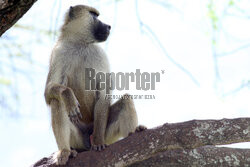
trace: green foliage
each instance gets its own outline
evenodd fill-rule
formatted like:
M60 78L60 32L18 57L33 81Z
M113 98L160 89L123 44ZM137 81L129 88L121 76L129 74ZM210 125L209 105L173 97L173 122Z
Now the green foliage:
M53 36L54 34L55 33L49 30L40 29L36 27L32 26L28 26L19 24L18 23L13 26L15 28L19 28L24 30L33 31L38 31L44 34L44 35Z
M213 29L216 30L218 29L218 24L219 20L218 16L216 12L216 7L213 0L210 0L209 4L208 5L208 16L211 21Z
M229 6L234 6L235 4L234 0L229 0L228 5Z
M0 84L2 85L6 85L7 86L11 85L11 81L10 80L6 78L1 78L0 76Z

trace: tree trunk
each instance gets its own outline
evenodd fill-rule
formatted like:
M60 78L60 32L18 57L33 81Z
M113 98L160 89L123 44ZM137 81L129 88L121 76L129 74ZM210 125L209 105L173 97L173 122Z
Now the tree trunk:
M32 6L37 0L0 0L0 22L1 20L0 29L0 36L1 38L2 34L15 24Z

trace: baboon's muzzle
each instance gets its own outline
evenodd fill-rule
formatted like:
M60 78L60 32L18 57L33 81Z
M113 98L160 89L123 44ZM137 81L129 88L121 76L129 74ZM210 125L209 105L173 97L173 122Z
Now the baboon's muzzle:
M110 32L111 26L103 23L100 21L99 22L94 31L94 37L95 37L97 41L101 42L106 40L108 37Z

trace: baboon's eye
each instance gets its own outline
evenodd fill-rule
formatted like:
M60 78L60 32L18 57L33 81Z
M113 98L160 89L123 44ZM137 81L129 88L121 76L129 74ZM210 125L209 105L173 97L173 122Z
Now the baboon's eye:
M94 17L98 17L98 14L95 12L93 11L88 12Z

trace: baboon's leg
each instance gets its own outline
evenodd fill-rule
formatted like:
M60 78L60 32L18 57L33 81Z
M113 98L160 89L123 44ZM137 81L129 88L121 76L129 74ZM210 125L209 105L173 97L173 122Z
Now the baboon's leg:
M56 161L57 164L60 165L66 164L70 155L76 156L76 151L72 150L71 151L71 147L83 147L81 136L78 134L78 130L76 128L71 122L79 121L79 112L80 114L79 106L78 102L72 90L69 88L65 86L57 84L51 84L47 86L45 93L46 102L50 105L51 109L52 126L55 138L56 138L57 145L59 150L57 154Z
M138 124L137 113L136 113L134 104L133 100L129 98L124 98L129 96L128 95L124 95L123 98L118 101L110 107L109 115L108 120L105 136L105 143L108 144L114 143L116 141L120 138L123 137L127 137L129 133L134 132L135 132L136 128Z
M58 100L52 99L50 104L51 108L52 127L54 135L56 139L57 145L59 150L56 156L56 164L60 165L64 165L66 164L71 154L74 158L77 154L76 150L71 150L71 148L81 149L84 148L83 140L77 129L71 122L65 109Z
M56 139L57 145L59 150L56 156L56 164L61 165L66 164L71 153L72 153L70 147L70 136L69 119L65 111L63 111L63 107L62 106L58 100L52 99L50 103L51 109L52 127L54 135Z
M91 136L91 149L93 150L97 150L99 151L105 148L105 133L107 124L109 108L110 104L110 100L106 99L105 100L105 95L104 91L97 91L96 94L96 101L94 109L94 116L93 129L93 133Z

